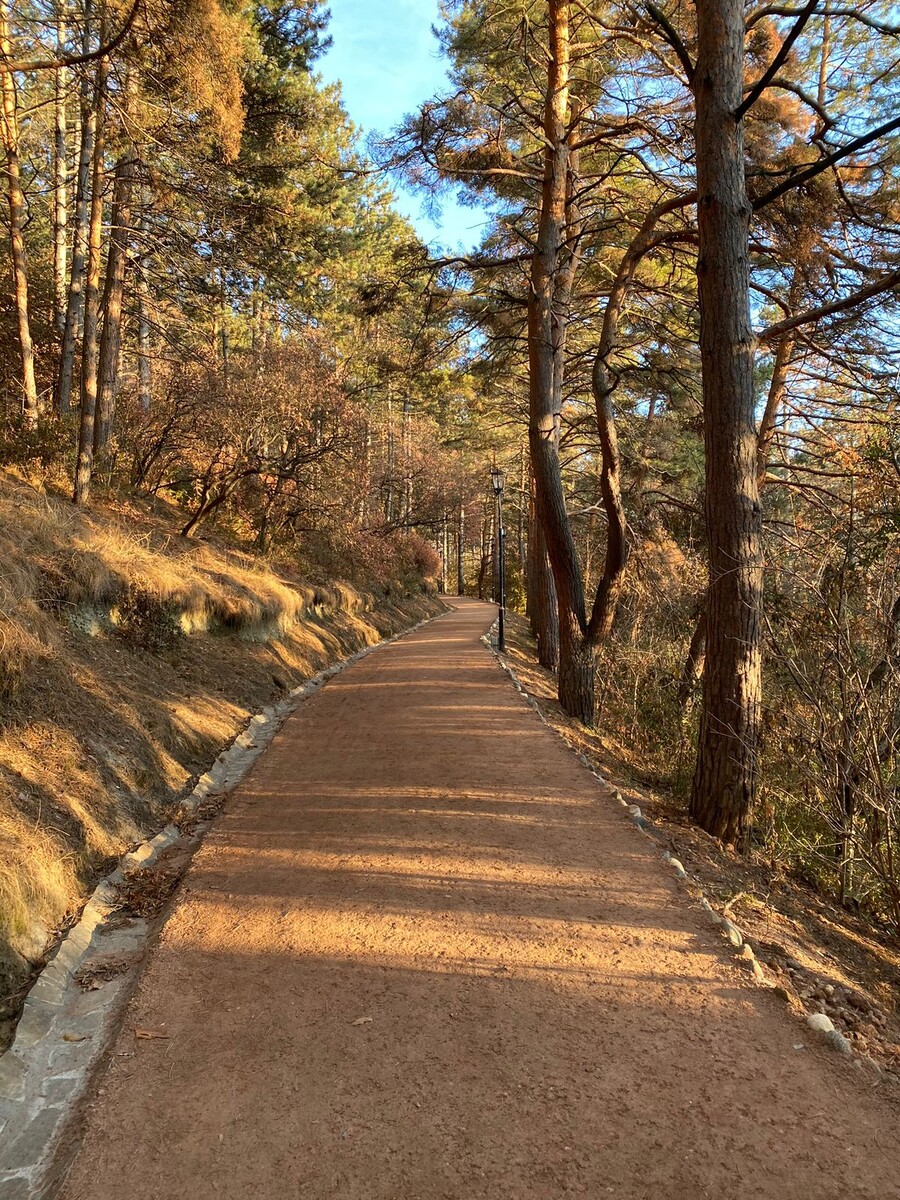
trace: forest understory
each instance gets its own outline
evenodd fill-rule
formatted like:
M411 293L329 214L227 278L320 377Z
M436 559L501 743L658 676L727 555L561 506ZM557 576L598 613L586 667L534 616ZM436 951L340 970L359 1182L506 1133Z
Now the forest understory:
M653 836L678 859L718 912L734 920L764 966L768 978L794 1012L825 1012L858 1052L873 1059L891 1077L900 1100L900 949L889 927L878 927L830 900L817 887L799 877L795 865L762 848L743 855L700 830L689 818L685 796L672 784L678 774L653 761L652 750L612 711L607 722L592 730L565 714L556 697L556 679L538 662L535 643L523 617L514 617L508 625L508 659L521 685L536 700L547 723L575 750L586 755L595 767L653 822Z

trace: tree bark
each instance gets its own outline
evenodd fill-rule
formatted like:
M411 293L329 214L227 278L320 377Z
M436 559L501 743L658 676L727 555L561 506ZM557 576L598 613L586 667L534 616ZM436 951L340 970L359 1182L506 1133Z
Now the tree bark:
M65 326L67 259L68 192L67 99L68 71L64 66L54 72L53 222L54 274L54 324L61 343ZM65 53L67 30L65 0L57 0L57 52L60 57Z
M95 429L97 418L99 348L98 334L102 248L103 180L104 139L103 134L103 110L105 99L108 62L104 57L98 61L94 101L95 137L91 184L91 198L84 297L84 325L82 349L82 370L78 448L73 501L81 506L89 503L94 461Z
M99 350L99 383L97 417L94 430L94 452L97 457L105 451L111 433L114 415L115 395L119 372L124 291L131 223L131 198L135 169L135 157L130 146L121 156L116 166L111 219L110 239L102 304L103 326Z
M57 382L57 407L62 414L68 413L71 406L77 333L83 307L85 274L87 265L89 228L91 206L90 197L91 168L94 158L98 114L89 72L85 71L80 90L81 129L76 181L71 267L64 325L60 350L59 376ZM89 53L92 34L92 7L89 0L85 10L82 51Z
M753 361L754 345L749 312L749 203L745 188L743 128L735 113L742 100L744 43L742 0L698 0L698 57L694 78L699 250L700 347L703 382L707 526L710 574L707 610L707 653L697 757L690 806L692 818L705 830L728 841L742 842L754 805L761 688L760 641L762 595L761 520L757 483L757 440L754 416Z
M564 352L565 313L557 309L557 285L566 236L567 202L569 198L570 149L568 141L570 44L568 0L549 0L549 64L544 106L545 151L540 215L536 245L532 260L528 308L529 394L529 443L536 488L536 504L556 585L560 634L559 701L566 712L591 726L594 718L594 651L586 639L587 625L579 559L566 512L559 456L561 356Z
M144 197L144 210L140 219L141 245L140 261L138 265L136 295L137 305L137 337L139 400L142 411L149 412L152 400L151 332L149 314L149 288L147 279L148 261L146 242L149 231L149 223L146 210L146 197Z
M461 596L465 594L464 558L465 536L465 505L460 503L457 525L457 554L456 558L457 578L457 595Z
M651 246L654 233L661 218L668 213L688 206L695 197L695 193L687 193L653 205L622 258L605 306L603 323L592 370L592 390L601 450L600 492L607 523L607 540L604 570L597 587L589 624L589 637L595 644L603 641L611 631L624 584L628 559L627 526L621 490L621 464L612 401L618 381L611 363L617 347L619 326L625 300L639 263Z
M485 600L485 585L488 567L491 560L491 541L490 537L491 521L491 515L485 515L482 520L481 533L481 546L479 568L476 583L477 596L481 600Z
M13 285L12 297L17 321L23 394L23 412L26 423L33 426L38 421L39 407L30 320L27 266L24 236L25 205L21 182L16 82L12 72L5 70L2 74L2 135L5 157L6 192ZM10 0L4 0L0 7L0 55L7 60L12 59L10 34Z

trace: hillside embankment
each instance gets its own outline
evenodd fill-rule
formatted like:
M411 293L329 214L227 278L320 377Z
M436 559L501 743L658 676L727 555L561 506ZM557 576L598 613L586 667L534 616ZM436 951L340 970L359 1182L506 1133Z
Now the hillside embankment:
M699 887L720 914L734 920L753 947L768 978L795 1013L817 1012L827 1016L860 1056L876 1062L897 1097L900 1083L900 947L891 930L839 905L803 879L763 845L743 855L700 830L690 819L682 801L654 775L652 755L642 759L604 719L591 731L564 713L556 698L556 677L539 665L535 645L524 619L514 614L507 620L507 661L521 685L538 706L547 724L590 763L651 821L656 840L686 868L693 889Z
M439 603L421 580L411 578L369 594L340 581L316 586L226 545L180 539L164 510L100 506L86 514L11 477L0 477L0 1048L5 1044L25 991L59 932L71 921L92 884L122 852L164 824L194 780L242 729L251 715L324 666L440 610Z

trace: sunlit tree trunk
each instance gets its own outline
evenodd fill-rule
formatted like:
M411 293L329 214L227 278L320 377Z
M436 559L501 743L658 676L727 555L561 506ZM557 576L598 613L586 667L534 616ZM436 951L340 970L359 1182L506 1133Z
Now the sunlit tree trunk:
M134 151L129 147L121 156L116 166L111 218L110 237L102 305L103 325L99 351L98 409L94 432L94 453L99 456L106 448L112 428L120 362L124 292L131 228L131 198L135 169Z
M67 103L68 71L63 67L54 71L54 89L53 210L54 290L54 324L60 341L64 333L65 321L67 272L68 178ZM57 55L61 57L66 51L67 26L64 0L58 0L56 25L57 41Z
M13 289L12 294L17 323L23 395L23 410L26 422L33 425L37 422L39 408L30 320L27 266L24 235L25 205L21 181L16 81L12 72L4 70L0 76L0 88L2 92L2 135L5 158L6 193ZM0 2L0 57L12 62L9 0Z
M698 0L698 56L694 80L699 242L698 277L706 471L706 513L710 574L707 610L707 652L697 758L690 805L693 818L707 831L728 841L742 840L754 804L761 687L760 648L762 591L761 520L757 481L757 437L755 425L753 374L754 344L749 311L749 204L746 192L742 122L734 116L743 96L744 17L742 0Z
M465 505L461 504L459 509L457 525L457 554L456 558L457 576L456 592L460 596L465 594L464 558L465 536Z
M151 328L149 310L150 301L147 275L149 259L147 241L149 234L149 222L146 210L146 197L144 197L140 225L141 250L137 273L136 293L137 315L137 339L139 402L142 411L150 411L152 400L152 383Z
M537 512L543 529L557 592L559 623L559 699L565 711L590 725L594 719L595 653L588 640L584 596L577 550L567 517L558 449L560 422L559 398L555 382L558 377L557 356L564 352L563 316L554 310L557 274L564 245L570 162L568 139L570 41L568 0L549 0L549 59L544 111L545 156L540 215L536 247L533 255L528 310L530 406L529 442L536 487Z
M74 495L75 504L85 505L89 502L94 462L95 430L98 394L100 282L101 275L103 196L103 163L104 151L103 120L108 64L105 58L98 63L94 101L95 123L94 154L91 183L91 198L84 297L84 323L82 349L79 433Z

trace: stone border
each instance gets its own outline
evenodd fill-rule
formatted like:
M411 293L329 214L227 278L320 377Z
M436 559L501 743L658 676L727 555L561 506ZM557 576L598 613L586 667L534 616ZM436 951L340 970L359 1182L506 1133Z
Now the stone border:
M131 871L156 868L166 852L177 851L182 875L215 819L196 819L205 800L229 793L260 757L289 716L336 675L369 654L390 645L451 611L445 610L329 666L293 690L282 701L261 711L219 756L182 803L175 821L122 857L116 869L96 886L76 924L70 928L29 992L12 1044L0 1058L0 1200L49 1200L63 1182L77 1149L77 1139L70 1136L96 1071L118 1032L123 1011L135 988L149 945L167 917L126 919L116 915L121 905L120 888ZM86 991L76 976L92 969L97 973Z
M596 769L586 754L577 750L550 724L535 697L528 692L507 659L499 652L492 639L497 627L496 621L481 639L527 704L534 710L541 721L565 745L624 810L624 816L659 849L661 844L654 832L655 824L644 815L638 804L628 802L619 790ZM782 992L767 976L750 943L745 941L739 928L726 916L713 908L699 883L690 877L682 863L665 848L660 856L697 902L712 924L736 952L735 958L745 964L755 981L763 987ZM826 1014L803 1012L804 1023L837 1052L854 1057L854 1066L861 1067L865 1061L881 1075L881 1068L874 1061L855 1054L851 1043L833 1024Z

